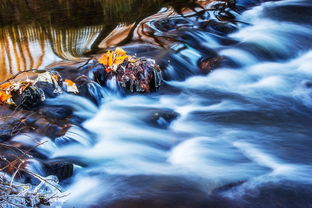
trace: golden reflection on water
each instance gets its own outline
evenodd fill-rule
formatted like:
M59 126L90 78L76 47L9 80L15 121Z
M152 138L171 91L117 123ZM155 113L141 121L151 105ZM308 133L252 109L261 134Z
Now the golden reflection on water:
M22 0L24 1L0 0L0 51L1 55L0 60L0 81L20 71L35 68L43 68L56 61L65 60L74 60L85 56L84 54L97 49L97 47L103 48L114 45L124 39L131 29L135 22L140 22L149 16L157 13L161 8L172 6L178 10L186 4L191 3L196 0L188 0L184 1L178 0L48 0ZM116 35L112 32L116 26L124 29Z
M0 0L0 51L1 55L0 60L0 79L1 81L20 71L35 68L43 68L56 61L65 60L74 60L83 57L85 53L89 52L97 43L96 38L104 36L113 30L118 25L127 22L133 23L140 16L144 16L157 10L160 5L153 5L160 0L152 0L143 5L141 0L70 0L26 0L20 1Z
M80 28L63 29L47 28L49 29L36 26L24 26L4 27L0 28L0 53L2 54L0 60L0 76L1 80L5 79L13 74L15 74L20 71L36 68L37 69L43 68L48 65L56 61L65 60L74 60L83 56L83 53L87 52L103 27L99 25L97 26L88 26Z

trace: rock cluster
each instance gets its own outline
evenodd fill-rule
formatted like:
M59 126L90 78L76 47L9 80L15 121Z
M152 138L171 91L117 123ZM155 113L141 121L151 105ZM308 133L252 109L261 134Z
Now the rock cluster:
M104 87L108 85L108 82L115 82L116 86L122 91L126 93L143 93L156 91L160 86L162 82L161 70L154 60L146 58L138 58L133 56L127 55L125 51L119 47L114 51L108 51L102 55L99 59L91 59L82 65L74 67L68 67L64 66L60 72L57 68L48 69L43 71L33 70L23 72L8 80L0 85L0 103L24 109L30 110L42 105L46 98L55 97L63 93L69 93L91 98L87 89L89 84L93 84L97 87L101 86ZM67 71L74 71L71 76L71 79L66 77L68 73Z
M103 89L110 90L112 84L123 94L154 92L159 88L162 82L161 70L154 60L146 58L140 58L128 55L122 48L117 48L113 51L108 51L98 58L92 58L84 62L66 64L53 67L43 70L29 70L20 73L0 84L0 109L2 116L0 123L0 149L2 153L0 155L0 170L10 174L14 174L18 167L26 167L28 161L33 154L37 158L46 158L46 156L32 147L40 143L41 138L49 138L53 142L64 136L69 129L75 125L82 129L81 124L85 118L75 115L74 103L55 103L54 98L58 98L62 95L71 94L71 96L83 97L90 101L94 104L99 106L102 102L104 96ZM73 166L71 163L43 160L41 166L47 175L55 175L61 180L70 177L73 173ZM14 138L18 135L29 135L33 141L33 145L25 143L17 143ZM19 173L25 174L25 170L19 169ZM5 155L14 155L14 157L8 157ZM69 99L68 102L75 102L74 101ZM27 152L27 154L20 154L23 152ZM15 160L17 156L20 160Z

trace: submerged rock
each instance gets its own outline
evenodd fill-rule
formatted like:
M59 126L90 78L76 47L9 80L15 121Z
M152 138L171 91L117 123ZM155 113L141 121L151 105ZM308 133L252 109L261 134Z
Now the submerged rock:
M68 178L72 176L74 168L73 169L73 164L64 162L45 162L44 165L44 169L47 175L52 175L57 176L59 180L63 180Z

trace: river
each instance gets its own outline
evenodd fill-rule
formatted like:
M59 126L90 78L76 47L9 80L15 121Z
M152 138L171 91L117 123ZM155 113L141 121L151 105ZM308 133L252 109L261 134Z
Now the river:
M312 2L308 0L287 0L275 1L249 0L237 0L236 4L239 9L229 11L235 21L221 20L222 25L211 24L208 20L216 18L212 10L188 17L174 16L156 20L149 20L145 23L151 28L153 37L144 42L135 37L122 47L131 53L156 59L163 70L164 84L157 93L125 96L119 94L114 86L108 89L103 89L104 99L99 107L84 99L71 96L61 96L47 102L75 106L76 114L87 120L80 125L71 127L65 135L47 143L42 147L50 159L75 163L74 175L61 183L66 194L65 207L154 208L158 207L187 208L251 207L256 208L305 208L312 207L312 181L311 177L312 165L312 34ZM88 42L81 40L77 34L74 39L81 44L85 53L92 51L90 44L95 39L94 35L100 32L100 23L95 22L93 26L85 26L77 30L86 32L89 36ZM47 52L47 65L56 60L83 57L74 49L61 48L61 54L71 54L71 56L61 56L57 53ZM211 64L216 63L213 68L200 66L205 63ZM168 11L165 6L161 5L160 13ZM158 11L150 11L149 16ZM49 48L55 43L51 40Z

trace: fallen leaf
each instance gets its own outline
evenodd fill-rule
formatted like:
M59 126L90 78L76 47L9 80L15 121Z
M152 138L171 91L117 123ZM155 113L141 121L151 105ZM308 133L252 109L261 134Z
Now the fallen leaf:
M6 89L12 86L12 82L7 82L0 85L1 90L2 89Z
M118 58L117 56L114 62L114 64L119 65L123 63L126 58L128 58L128 56L119 56Z
M101 64L108 65L108 54L106 53L102 55L98 60L99 63Z
M113 64L113 53L110 53L109 56L108 65L110 68Z
M57 81L59 81L59 79L57 75L53 74L52 73L52 77Z
M66 82L68 86L72 86L76 84L72 81L68 79L65 79L64 82Z
M0 91L0 101L3 103L5 103L8 99L12 97L11 95L4 93L6 92Z
M119 47L118 46L115 50L115 53L121 56L125 56L126 55L126 51Z
M72 81L68 79L65 79L64 82L67 86L66 87L66 92L74 93L76 93L74 94L79 93L79 91L75 83Z

